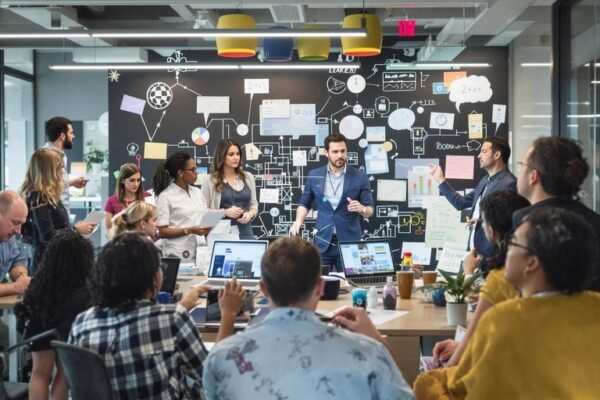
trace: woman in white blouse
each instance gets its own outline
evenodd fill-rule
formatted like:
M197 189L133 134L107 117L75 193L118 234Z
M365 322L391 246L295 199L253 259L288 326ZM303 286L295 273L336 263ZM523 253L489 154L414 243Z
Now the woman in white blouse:
M200 189L193 186L197 178L196 162L190 154L183 152L177 152L170 155L164 163L160 163L156 168L153 179L154 192L157 197L156 205L158 213L157 225L160 236L164 240L162 251L165 256L173 255L181 258L183 262L194 262L196 253L197 242L196 235L205 236L209 233L210 228L198 226L202 217L207 210L207 206Z

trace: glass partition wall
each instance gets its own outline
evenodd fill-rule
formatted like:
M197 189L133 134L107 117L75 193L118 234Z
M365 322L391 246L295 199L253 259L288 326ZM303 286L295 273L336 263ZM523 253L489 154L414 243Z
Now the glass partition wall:
M596 211L600 211L600 173L598 125L600 121L599 91L600 87L600 0L568 0L555 3L553 11L554 53L554 118L553 123L555 132L560 135L578 140L581 144L591 169L588 178L584 184L582 201Z
M28 159L35 147L34 97L33 50L16 52L8 49L0 52L0 115L2 122L0 129L0 175L0 188L18 190L24 178Z

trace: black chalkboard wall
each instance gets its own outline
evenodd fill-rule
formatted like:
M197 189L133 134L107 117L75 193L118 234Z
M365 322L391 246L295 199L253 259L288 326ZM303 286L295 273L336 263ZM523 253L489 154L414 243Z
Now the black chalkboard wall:
M475 158L485 136L507 136L507 125L493 123L494 105L506 106L508 101L508 52L506 48L469 48L459 55L457 62L488 62L491 68L462 68L462 76L451 70L396 70L388 64L401 58L403 51L386 50L380 56L361 59L361 68L355 72L342 68L329 71L253 71L243 70L193 71L193 63L217 60L213 52L177 52L167 59L160 58L153 61L187 63L191 69L180 71L120 71L109 74L110 172L127 162L138 163L142 168L146 189L150 188L154 169L158 160L146 157L151 147L159 154L185 150L195 156L200 171L208 171L214 146L222 138L230 137L242 144L244 155L254 155L255 160L246 160L244 169L256 175L259 215L253 224L257 238L273 239L286 234L295 217L295 211L308 171L326 163L326 158L319 153L324 136L331 132L341 132L349 138L349 164L368 172L377 208L374 216L364 223L364 239L385 238L390 240L398 260L403 242L424 242L426 212L412 194L429 190L429 180L415 176L408 177L412 161L431 158L445 169L446 156L471 156L474 167L474 179L455 179L450 182L457 189L472 188L483 175ZM307 219L303 235L309 239L313 236L314 220ZM272 116L288 114L287 118L266 118ZM198 96L215 96L198 100ZM280 99L289 101L289 108Z

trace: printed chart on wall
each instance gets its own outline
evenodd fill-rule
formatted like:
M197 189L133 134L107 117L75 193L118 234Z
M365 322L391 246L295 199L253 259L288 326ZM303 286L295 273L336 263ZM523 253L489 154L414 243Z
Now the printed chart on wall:
M202 71L194 68L195 63L216 60L216 56L210 52L176 51L166 59L158 56L152 61L178 64L172 71L110 71L109 76L110 170L117 170L121 164L132 161L141 167L148 190L156 164L178 150L187 152L195 159L199 175L208 174L215 145L226 137L241 143L244 160L243 169L255 176L260 213L253 222L253 233L257 238L270 240L289 233L309 171L328 163L323 141L330 133L342 133L348 141L347 165L367 173L375 203L374 215L363 223L363 239L389 239L392 245L395 260L400 261L402 251L413 248L420 261L434 263L445 238L463 227L458 212L448 214L430 170L432 165L440 165L454 189L471 190L484 175L476 159L486 137L506 136L508 85L507 50L500 48L468 48L455 61L486 61L491 67L454 70L419 70L407 68L401 51L386 50L379 56L360 59L360 69L349 68L347 62L356 60L340 57L339 68L319 71ZM311 241L317 232L312 212L302 227L302 236ZM438 234L440 217L429 224L428 214L444 216L444 235ZM332 55L331 60L338 61L338 54Z

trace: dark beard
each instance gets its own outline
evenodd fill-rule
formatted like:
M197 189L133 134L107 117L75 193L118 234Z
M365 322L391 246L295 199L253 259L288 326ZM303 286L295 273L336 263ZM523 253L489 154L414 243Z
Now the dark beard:
M64 149L68 149L66 150L72 149L73 145L73 142L72 141L68 142L66 140L63 144Z

